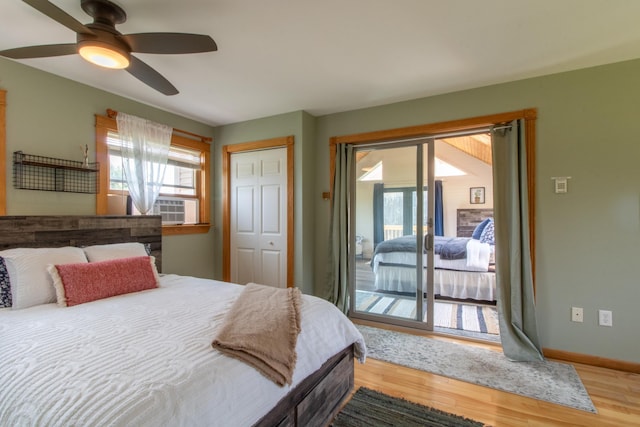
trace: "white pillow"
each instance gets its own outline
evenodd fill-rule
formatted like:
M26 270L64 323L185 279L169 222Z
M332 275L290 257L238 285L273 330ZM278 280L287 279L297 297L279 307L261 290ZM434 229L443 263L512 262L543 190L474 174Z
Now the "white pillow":
M42 304L56 302L56 295L52 280L47 270L49 264L87 263L87 260L82 249L74 247L63 247L61 248L19 248L0 251L0 256L4 258L10 279L13 304L12 309L20 309Z
M97 262L118 259L145 256L149 256L144 246L142 243L135 242L123 243L88 246L83 249L89 262Z

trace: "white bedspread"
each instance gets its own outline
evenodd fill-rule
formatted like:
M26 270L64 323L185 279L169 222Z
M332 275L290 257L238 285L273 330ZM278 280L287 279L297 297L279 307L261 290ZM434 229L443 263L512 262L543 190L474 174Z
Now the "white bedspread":
M489 270L490 261L493 248L487 244L476 241L467 244L467 249L471 248L471 257L451 260L447 259L441 259L440 254L434 254L434 268L462 271L485 272ZM408 266L416 266L416 254L408 252L383 252L375 255L372 265L374 273L377 273L380 264L398 264ZM427 266L427 257L425 253L423 256L423 266Z
M333 354L355 342L362 360L366 351L362 336L348 319L332 305L318 298L303 295L301 331L297 344L298 359L291 387L279 387L252 368L213 349L211 344L225 314L241 290L241 286L216 281L169 275L161 278L161 288L120 296L67 308L48 304L21 310L0 310L0 426L248 426L260 419L292 388L317 369Z
M470 299L492 301L496 301L496 283L495 272L475 272L434 269L434 295L459 299ZM415 293L416 273L415 269L393 266L384 266L380 265L374 281L375 288L381 291L386 291L410 293ZM427 291L425 275L423 276L423 290Z

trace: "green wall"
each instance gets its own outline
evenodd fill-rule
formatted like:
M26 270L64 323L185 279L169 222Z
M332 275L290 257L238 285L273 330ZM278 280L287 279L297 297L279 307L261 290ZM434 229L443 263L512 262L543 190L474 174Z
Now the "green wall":
M452 120L529 108L538 108L537 135L536 210L537 308L539 326L543 347L640 363L640 341L637 330L640 320L640 281L637 267L640 260L640 155L640 60L609 65L360 110L324 116L317 119L316 170L316 195L329 190L329 137L334 136ZM317 294L324 295L324 285L329 215L329 204L316 196L316 248L315 285ZM597 309L613 310L613 327L602 327L597 324ZM553 176L570 176L567 194L554 194ZM584 307L584 323L570 322L571 306Z
M431 123L537 107L537 256L537 312L543 347L640 363L640 341L636 332L640 314L635 304L640 297L640 282L636 269L640 256L640 146L636 135L640 134L640 83L640 61L631 61L365 109L316 117L300 111L214 128L0 58L0 87L8 90L7 123L7 153L20 149L28 153L80 159L79 145L94 140L94 114L104 114L106 107L124 111L197 133L215 136L212 151L213 180L212 215L215 226L209 234L163 238L164 271L206 277L221 278L221 146L290 135L295 135L295 284L307 293L323 294L326 274L329 204L320 194L329 190L329 138L333 136ZM8 214L94 214L94 196L14 190L8 185ZM570 176L568 194L554 194L552 176ZM613 327L597 326L597 309L613 310ZM570 322L570 307L584 307L584 323ZM6 168L7 180L11 183L11 168Z
M7 215L80 214L95 214L95 195L13 189L12 182L12 169L10 161L13 152L21 149L24 153L82 161L81 145L88 144L90 161L95 160L95 114L105 115L108 108L129 113L209 137L214 133L212 127L103 91L84 85L20 64L0 58L0 88L7 90L7 164L4 172L7 178ZM209 234L163 237L163 272L214 278L213 253L213 230Z
M214 134L215 160L214 215L219 226L222 216L222 205L221 152L223 146L293 135L294 139L294 261L294 285L298 287L305 293L313 293L313 241L315 231L313 227L313 200L309 190L314 187L314 133L315 119L305 112L299 111L218 127ZM220 226L215 229L215 253L222 254L222 231ZM216 277L220 279L222 275L222 257L215 257Z

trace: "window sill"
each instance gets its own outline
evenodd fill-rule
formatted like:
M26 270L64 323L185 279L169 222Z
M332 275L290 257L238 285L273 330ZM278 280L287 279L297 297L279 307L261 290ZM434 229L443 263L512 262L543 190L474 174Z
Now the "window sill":
M201 234L208 233L210 229L211 225L209 224L187 224L183 225L170 225L162 226L162 235L165 236L179 235L196 234Z

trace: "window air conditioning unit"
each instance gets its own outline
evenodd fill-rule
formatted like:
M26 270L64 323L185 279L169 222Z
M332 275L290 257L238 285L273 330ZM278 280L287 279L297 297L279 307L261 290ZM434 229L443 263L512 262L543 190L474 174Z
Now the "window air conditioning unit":
M158 197L154 203L153 212L154 215L160 215L162 219L162 224L184 224L185 220L185 201L182 199L167 197Z
M156 200L150 214L155 215L161 215L162 225L185 224L185 200L180 198L159 196ZM131 202L130 195L128 198L128 210L127 214L139 215L140 213Z

